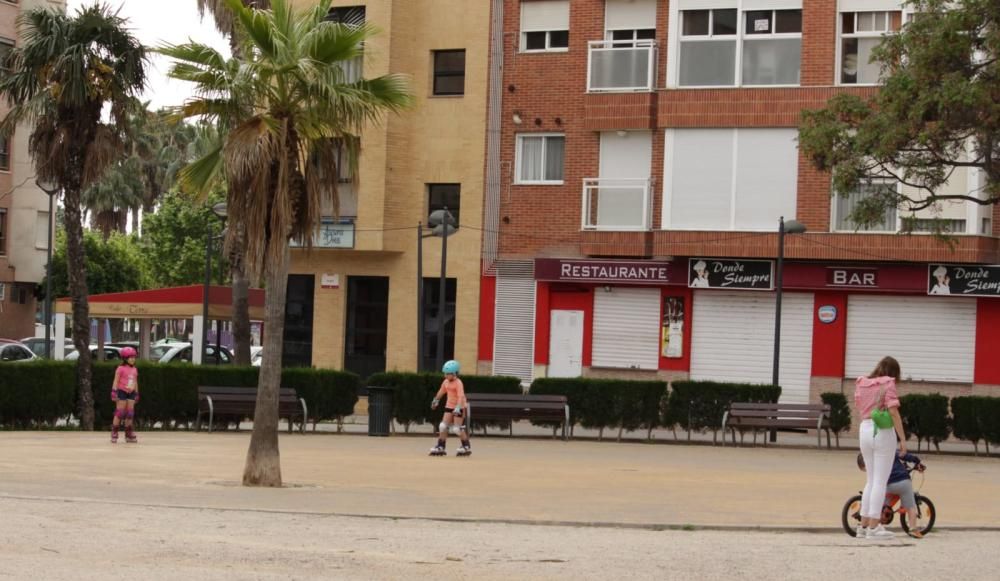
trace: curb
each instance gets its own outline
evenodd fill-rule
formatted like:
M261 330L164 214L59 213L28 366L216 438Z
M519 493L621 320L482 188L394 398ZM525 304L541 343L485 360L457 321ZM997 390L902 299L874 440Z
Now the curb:
M370 514L249 508L179 505L156 503L139 503L111 500L68 497L44 497L20 495L11 495L0 493L0 500L19 500L33 502L106 504L122 506L184 510L248 513L382 520L439 522L469 524L492 524L526 526L615 529L620 530L641 530L654 532L673 531L698 532L702 531L780 533L827 533L844 532L840 526L704 524L680 523L634 523L599 521L544 520L406 515ZM1000 525L952 525L935 527L935 530L947 532L1000 532Z

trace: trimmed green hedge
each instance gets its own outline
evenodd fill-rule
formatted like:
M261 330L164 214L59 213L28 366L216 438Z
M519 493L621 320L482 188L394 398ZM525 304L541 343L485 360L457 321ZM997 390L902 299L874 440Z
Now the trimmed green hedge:
M996 397L976 396L962 396L951 399L951 405L953 432L955 437L972 442L977 456L979 441L984 441L986 446L986 453L990 455L990 444L1000 445L1000 398Z
M187 364L162 365L144 362L138 362L141 401L136 407L136 420L141 426L148 427L158 423L165 427L193 423L197 413L197 387L201 385L222 386L257 386L259 369L254 367L202 366ZM54 425L56 420L75 414L78 400L75 378L75 362L44 361L0 365L0 426L22 429ZM360 378L353 374L334 370L302 368L283 369L282 386L295 388L298 395L306 400L312 421L335 419L353 413ZM94 362L92 383L95 405L95 425L103 427L110 425L114 409L110 395L116 364Z
M840 433L850 430L851 424L851 411L846 396L838 392L828 392L820 394L822 403L831 405L830 418L830 429L834 434L838 448L840 447L839 438Z
M948 438L951 433L951 427L948 415L949 401L947 397L938 393L931 394L910 394L900 397L900 413L907 436L912 435L916 437L919 451L922 442L927 442L929 447L932 442L938 451L939 444Z
M567 397L570 408L570 425L580 424L585 428L599 429L599 439L603 439L603 433L606 428L619 427L618 437L619 441L624 431L647 430L647 439L651 438L651 433L659 424L661 403L666 396L667 384L662 381L637 381L583 378L538 378L531 384L530 393L537 395L563 395ZM552 425L548 423L537 422L538 425Z
M393 388L393 419L404 426L407 433L411 424L430 424L435 431L444 413L443 405L436 410L430 410L430 403L444 379L444 375L439 373L387 372L372 374L365 383L371 387L386 387ZM522 393L519 379L514 377L463 375L461 379L466 393L497 393L518 394Z
M667 405L663 413L661 425L668 427L680 426L687 431L689 440L692 431L713 430L713 443L720 429L723 416L731 403L735 402L748 403L776 403L781 393L781 387L769 385L713 382L709 381L674 381L671 385L671 390Z

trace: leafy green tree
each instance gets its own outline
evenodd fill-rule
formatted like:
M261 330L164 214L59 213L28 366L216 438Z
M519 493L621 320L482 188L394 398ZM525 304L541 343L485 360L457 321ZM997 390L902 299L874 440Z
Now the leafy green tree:
M88 268L86 273L88 289L93 294L124 292L151 288L150 270L153 265L143 253L136 236L112 232L106 240L98 231L86 230L83 239L84 251L88 258ZM67 237L63 231L58 231L53 250L52 275L53 297L63 297L69 295L69 275Z
M145 85L146 49L128 30L128 23L107 5L92 5L69 15L51 9L35 8L23 13L18 23L22 42L11 50L0 74L0 98L11 104L11 109L0 124L0 134L8 138L20 123L31 124L29 150L39 179L55 185L63 192L69 286L73 308L73 342L80 354L77 371L81 428L92 431L94 423L91 359L89 349L89 313L81 202L81 194L100 179L110 165L123 157L127 138L130 133L129 115Z
M144 259L151 267L152 284L157 287L168 287L200 284L204 282L206 240L210 226L217 236L220 229L218 220L211 210L211 205L224 199L221 194L212 195L206 203L200 203L191 196L176 191L168 193L161 198L155 213L148 214L145 219L141 243ZM228 266L221 260L221 241L215 240L213 244L213 281L222 283Z
M833 190L844 195L857 190L859 186L886 177L908 186L898 193L894 187L880 188L850 216L862 228L881 222L888 208L897 207L906 213L922 210L946 201L967 201L987 205L1000 202L1000 3L995 0L911 0L907 3L917 14L899 33L886 36L871 58L881 65L883 86L869 99L845 92L832 98L823 109L804 112L800 128L800 147L817 169L832 172ZM982 190L944 194L942 188L954 173L965 168L978 168L986 178Z
M326 20L331 1L322 0L303 10L293 10L286 0L271 0L271 10L248 9L240 0L225 0L235 20L242 58L226 59L210 46L193 43L166 47L160 51L177 61L170 71L171 77L196 83L196 97L188 101L178 113L186 117L204 116L226 128L222 147L209 156L218 161L196 162L210 168L222 164L230 190L229 219L232 226L246 228L246 267L251 279L265 278L267 291L265 343L252 434L243 477L244 485L280 486L281 480L277 432L282 343L291 238L311 240L319 223L322 199L337 199L337 176L339 145L355 141L364 126L380 121L387 112L400 111L412 101L404 78L394 75L358 80L348 79L347 66L362 53L364 43L374 32L370 26L346 26Z

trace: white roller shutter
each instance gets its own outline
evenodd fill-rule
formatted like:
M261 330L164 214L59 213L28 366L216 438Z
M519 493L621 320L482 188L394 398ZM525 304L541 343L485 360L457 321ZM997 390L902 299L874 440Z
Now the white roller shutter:
M493 374L519 377L524 385L530 384L533 376L534 330L536 285L533 275L533 263L502 263L497 266L497 286L496 295Z
M521 31L536 31L569 30L570 5L569 0L537 0L528 2L521 1Z
M656 29L656 0L607 0L606 7L606 19L605 26L606 30L637 29Z
M710 380L770 384L772 377L775 301L774 293L695 291L694 298L691 356L691 378L695 380ZM780 381L782 388L781 402L786 403L809 403L809 387L811 378L813 293L787 293L783 294Z
M595 293L592 365L596 367L633 368L648 370L657 370L659 361L660 301L661 294L659 289L614 287L610 293L598 288Z
M976 299L925 297L877 296L851 295L848 301L846 371L849 378L868 375L883 356L890 355L899 361L904 379L932 381L949 381L972 383L974 374L976 322Z

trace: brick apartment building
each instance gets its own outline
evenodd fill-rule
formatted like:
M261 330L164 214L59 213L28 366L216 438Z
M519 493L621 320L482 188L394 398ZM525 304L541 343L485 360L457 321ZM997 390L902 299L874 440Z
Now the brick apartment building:
M996 210L969 203L952 204L913 216L918 231L935 218L956 235L953 247L926 233L899 235L901 212L888 212L882 226L860 233L847 216L865 190L831 198L830 178L812 168L797 150L797 127L802 109L819 107L840 91L868 95L877 90L878 70L867 58L881 36L899 29L910 18L898 0L495 0L485 198L484 262L480 304L479 371L520 377L612 375L770 382L775 311L774 279L779 217L799 220L809 231L786 236L780 381L786 402L808 402L868 371L887 353L900 359L907 390L958 393L996 391L1000 381L1000 267L980 268L1000 262ZM982 178L973 170L955 175L948 189L976 192Z

